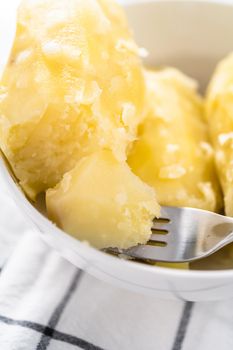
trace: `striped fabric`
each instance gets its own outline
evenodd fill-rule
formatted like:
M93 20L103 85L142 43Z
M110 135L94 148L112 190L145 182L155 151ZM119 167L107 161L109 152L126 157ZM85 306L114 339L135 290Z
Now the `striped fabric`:
M32 231L9 197L1 186L0 205L0 260L1 264L0 285L0 350L67 350L82 349L95 350L99 349L112 350L207 350L211 349L232 350L233 346L233 301L213 303L186 303L182 301L167 301L136 294L110 286L86 274L64 260L44 243L38 234Z
M58 254L47 247L37 234L31 231L30 226L21 215L1 184L0 189L0 350L73 350L78 349L95 350L99 349L114 350L233 350L233 301L209 303L195 303L179 301L168 301L131 293L127 291L118 289L99 281L76 268L61 258ZM6 50L6 45L10 46L10 39L14 30L7 27L9 22L14 23L15 13L11 11L20 0L12 0L6 1L0 0L0 33L4 27L4 41L0 39L0 67L4 62L3 57ZM123 3L127 0L119 0Z

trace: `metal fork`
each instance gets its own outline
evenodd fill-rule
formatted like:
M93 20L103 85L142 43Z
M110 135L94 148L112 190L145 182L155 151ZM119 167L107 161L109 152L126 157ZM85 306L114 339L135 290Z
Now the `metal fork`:
M129 258L138 259L146 262L150 261L175 262L191 262L208 256L219 250L233 241L233 218L198 209L190 208L162 207L160 219L154 219L152 230L152 235L146 245L141 245L122 251L111 248L104 250L115 254L123 254ZM15 176L8 161L0 149L0 159L2 159L5 166L5 169L18 186L18 181Z
M190 208L162 207L162 214L160 219L155 219L153 224L151 237L146 245L141 245L122 251L115 249L107 249L108 252L116 254L123 254L127 257L137 259L144 261L181 262L191 262L208 256L219 250L233 241L233 218L198 209Z

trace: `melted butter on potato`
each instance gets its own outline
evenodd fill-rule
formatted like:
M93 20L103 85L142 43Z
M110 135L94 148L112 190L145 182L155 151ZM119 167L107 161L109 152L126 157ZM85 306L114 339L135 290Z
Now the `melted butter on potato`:
M133 174L128 166L125 162L119 162L110 151L101 151L82 159L73 170L64 175L63 180L53 189L48 190L46 196L47 210L51 219L67 232L80 240L86 240L94 246L98 248L114 247L123 248L128 248L139 243L146 243L151 234L152 221L155 216L159 216L159 206L156 199L155 191L140 180L137 176Z
M187 206L216 211L221 208L221 200L219 188L215 172L213 150L208 141L207 128L204 118L203 102L196 92L196 83L175 69L168 68L157 72L145 71L148 93L148 115L139 128L138 140L134 144L129 155L128 162L133 171L144 181L155 188L159 203L163 205L182 206Z
M110 149L118 160L125 160L127 147L135 138L137 126L142 115L145 88L141 64L138 54L138 49L133 40L124 15L120 7L110 0L36 0L23 0L18 11L17 31L11 54L0 84L0 144L27 194L34 199L38 193L54 186L62 177L64 173L72 169L82 157L103 148Z
M213 76L208 89L206 104L206 114L215 151L215 159L224 195L225 213L230 216L233 216L233 53L220 62Z

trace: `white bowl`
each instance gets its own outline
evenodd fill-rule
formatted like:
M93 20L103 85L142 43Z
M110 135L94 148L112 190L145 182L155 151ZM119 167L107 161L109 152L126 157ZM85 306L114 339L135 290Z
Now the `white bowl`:
M150 53L147 63L151 65L174 65L201 81L201 87L205 86L216 63L232 50L233 34L233 3L226 1L209 1L205 0L197 1L162 1L130 1L126 9L131 24L134 29L136 38L139 44L148 49ZM84 269L94 276L112 284L138 292L164 298L198 301L217 300L232 298L233 282L233 270L213 271L187 271L163 268L122 260L108 255L88 246L69 236L57 228L44 216L29 203L7 172L2 160L0 164L1 180L7 184L10 192L17 204L29 218L44 239L64 257L78 267Z

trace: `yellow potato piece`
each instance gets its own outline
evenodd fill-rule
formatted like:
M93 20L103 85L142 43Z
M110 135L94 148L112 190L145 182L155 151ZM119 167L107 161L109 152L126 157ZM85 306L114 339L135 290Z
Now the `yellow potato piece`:
M23 0L18 11L17 31L11 54L0 84L0 145L8 158L22 186L29 196L34 199L37 194L55 185L62 177L64 173L72 169L80 158L102 148L110 149L119 160L126 160L126 149L135 137L137 126L142 115L145 87L141 64L138 54L138 49L134 42L125 17L120 7L110 0Z
M224 195L225 213L230 216L233 216L233 54L231 54L219 64L214 74L208 89L206 101L206 114L209 126L211 136L215 151L215 159Z
M134 144L128 159L129 164L133 171L144 181L155 188L159 203L165 205L195 207L214 211L218 211L221 207L221 199L218 184L215 173L213 151L208 141L207 126L204 120L203 102L196 92L196 83L175 69L167 68L156 72L149 71L145 72L148 92L148 113L146 118L139 128L138 140Z
M110 151L101 151L82 159L73 170L64 175L63 180L53 189L49 189L46 194L46 198L47 210L50 218L62 229L80 240L85 240L97 248L113 247L124 248L128 248L139 243L144 243L149 239L151 232L152 221L155 216L159 216L159 206L157 202L154 190L144 183L135 175L131 171L126 162L119 162Z

